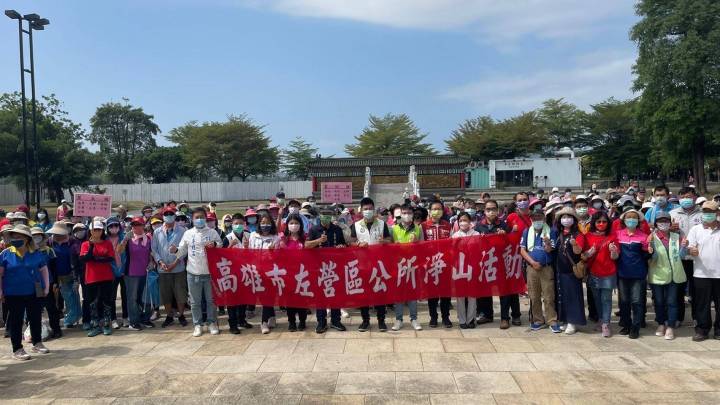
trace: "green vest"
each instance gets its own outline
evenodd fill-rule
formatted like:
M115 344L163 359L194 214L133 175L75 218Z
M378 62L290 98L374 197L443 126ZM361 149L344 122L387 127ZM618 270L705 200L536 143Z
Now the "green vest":
M680 257L680 242L679 234L671 232L669 240L669 250L665 246L655 233L653 233L652 246L654 251L652 257L649 262L648 281L651 284L662 285L669 284L671 281L677 283L682 283L687 281Z
M421 226L414 225L410 230L407 230L399 224L395 224L392 228L392 234L393 242L398 243L409 243L412 241L410 239L411 235L415 235L415 241L419 241L421 238Z

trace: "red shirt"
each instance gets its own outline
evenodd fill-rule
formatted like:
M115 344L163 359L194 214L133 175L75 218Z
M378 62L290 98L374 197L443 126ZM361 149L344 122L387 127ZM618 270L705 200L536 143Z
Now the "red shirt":
M430 219L422 224L422 228L424 235L424 240L428 241L444 239L447 239L451 237L452 230L451 226L449 222L445 220L441 220L436 224Z
M114 278L110 262L97 262L92 260L85 263L85 283L90 284L105 281L112 281ZM115 253L112 243L108 240L103 240L94 244L93 255L97 257L106 257L115 258ZM88 253L90 245L90 241L84 241L81 246L80 251L80 256L84 256Z
M521 215L516 212L508 215L506 221L507 227L510 232L516 232L523 233L525 229L529 228L532 224L532 221L529 215ZM517 230L512 229L517 225Z
M618 242L614 233L607 236L590 232L584 235L580 234L575 239L584 252L588 250L593 246L595 247L595 253L587 262L591 274L600 277L608 277L616 274L616 265L615 261L611 259L610 255L609 244L614 243L619 247Z

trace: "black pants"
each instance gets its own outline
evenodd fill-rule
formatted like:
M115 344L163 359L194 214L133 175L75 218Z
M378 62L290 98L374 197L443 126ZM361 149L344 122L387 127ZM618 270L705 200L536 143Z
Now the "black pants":
M714 335L720 335L720 279L702 278L694 277L695 296L692 302L696 304L696 322L697 320L696 332L707 336L714 325ZM715 306L715 322L712 321L711 306L713 302Z
M593 294L592 289L586 286L586 301L588 304L588 319L596 322L599 318L598 313L595 301Z
M13 352L23 348L22 341L24 321L27 312L33 346L41 341L41 322L42 298L38 298L34 295L25 295L23 296L6 296L4 306L8 307L8 316L6 328L9 329Z
M43 306L48 312L49 325L54 332L61 332L60 321L62 314L57 305L57 299L58 297L51 287L47 296L41 299ZM62 299L60 296L60 302Z
M228 318L228 322L231 329L237 328L239 324L244 324L246 321L246 305L238 305L236 306L228 306L227 308Z
M316 309L316 317L318 324L323 325L327 324L327 309ZM341 319L341 311L338 309L331 309L330 315L331 319L331 323L334 324L339 323Z
M287 313L289 324L296 324L296 316L300 322L306 322L307 316L307 309L301 308L295 308L287 307Z
M520 307L519 296L518 294L513 294L511 295L501 296L500 298L501 320L508 320L513 319L517 319L521 317Z
M384 322L386 314L386 305L381 305L379 306L375 306L377 320ZM370 318L370 307L364 307L360 308L362 320L368 322L369 322Z
M679 322L683 322L685 318L685 301L686 291L687 289L687 294L690 298L691 316L694 321L696 319L696 315L695 311L696 305L694 298L694 277L693 279L694 264L693 260L682 260L683 268L687 279L687 283L679 283L677 290L678 318L677 318Z
M477 309L477 314L468 314L468 317L476 315L481 315L481 314L485 317L489 319L494 319L493 297L484 297L476 299Z
M262 322L268 322L269 319L276 316L274 307L272 306L262 306L261 321Z
M440 307L441 316L443 320L449 319L450 315L450 309L451 299L448 297L444 297L442 298L432 298L428 299L428 304L429 312L431 320L437 320L438 316L438 302Z
M87 299L89 302L92 322L96 327L103 326L109 326L110 322L112 318L113 306L115 299L116 288L113 281L103 281L86 285Z
M124 277L116 277L112 283L113 290L112 291L112 307L111 320L116 320L117 316L116 299L118 286L120 287L122 319L128 319L127 297L126 286L125 287Z

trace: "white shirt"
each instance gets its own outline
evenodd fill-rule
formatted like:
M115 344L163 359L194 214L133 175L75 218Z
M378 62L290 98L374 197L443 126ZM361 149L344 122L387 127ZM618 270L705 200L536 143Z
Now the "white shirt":
M689 247L697 247L699 251L699 255L694 258L694 277L703 278L711 278L716 279L720 278L720 228L713 229L706 228L702 224L691 227L688 236Z
M240 249L244 248L243 244L243 240L249 238L249 233L247 233L243 232L241 240L235 233L236 232L230 232L230 233L226 235L226 237L229 243L229 247L231 248L235 248ZM233 241L237 241L237 243L233 245L232 246Z
M222 241L216 230L206 227L200 229L196 228L192 228L184 233L182 238L178 247L177 257L181 258L187 255L187 262L186 269L188 273L195 275L209 275L205 246L209 242L214 241L218 247L222 247Z
M278 248L280 239L279 235L268 235L262 236L257 232L253 232L250 236L248 246L248 248L253 249L269 249L274 248Z
M692 227L696 225L702 224L702 210L696 206L689 213L680 207L670 211L672 221L678 223L681 233L681 237L687 237ZM692 260L691 255L686 255L682 260Z

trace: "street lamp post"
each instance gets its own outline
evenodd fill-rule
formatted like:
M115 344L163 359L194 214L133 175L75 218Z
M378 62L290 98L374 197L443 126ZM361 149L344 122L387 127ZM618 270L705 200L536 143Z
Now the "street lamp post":
M22 16L15 10L6 10L5 15L12 19L18 20L21 76L21 97L23 140L23 150L25 161L25 204L30 206L30 184L29 175L30 159L28 151L27 130L26 96L25 85L25 73L29 73L31 78L31 84L33 136L33 165L35 200L36 209L40 210L40 197L41 189L39 179L39 159L38 155L39 145L39 140L37 136L37 122L34 61L33 44L33 30L44 30L44 26L49 24L49 20L41 17L35 13ZM24 48L23 33L28 34L29 39L30 59L30 69L25 69ZM28 21L28 30L23 30L22 20Z

